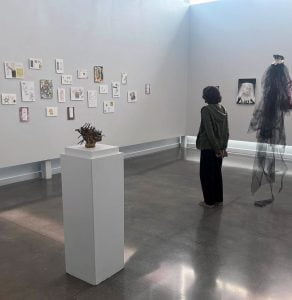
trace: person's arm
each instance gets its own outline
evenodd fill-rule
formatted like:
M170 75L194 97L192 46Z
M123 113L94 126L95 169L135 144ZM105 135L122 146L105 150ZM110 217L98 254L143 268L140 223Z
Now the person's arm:
M214 131L212 124L211 117L209 112L208 109L204 108L203 108L201 112L201 119L203 124L206 131L207 137L210 143L213 150L217 153L219 153L221 149L220 150L220 146L215 136Z

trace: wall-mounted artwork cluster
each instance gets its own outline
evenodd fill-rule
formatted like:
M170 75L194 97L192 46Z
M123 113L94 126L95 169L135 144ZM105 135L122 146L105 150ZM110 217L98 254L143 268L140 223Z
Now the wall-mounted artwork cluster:
M109 84L104 82L104 67L100 65L92 66L92 84L99 84L93 88L86 91L83 86L73 84L74 75L65 73L65 64L63 58L58 58L54 60L54 65L55 73L60 75L60 80L55 89L53 79L48 78L38 79L37 86L33 80L25 80L25 76L26 72L33 72L39 71L44 69L44 63L42 58L28 58L28 71L26 71L23 62L7 61L4 62L4 75L5 79L20 79L20 93L22 102L33 103L37 101L36 87L39 87L39 95L41 100L48 101L49 105L45 107L45 116L49 118L54 117L58 117L60 108L51 102L55 98L58 103L66 103L66 96L72 101L82 101L87 100L87 107L91 109L99 107L98 94L103 95L107 95L111 92L112 100L106 100L101 102L103 114L115 113L116 101L121 98L122 86L128 85L128 73L124 72L120 73L120 81L113 81ZM12 106L17 104L17 92L9 92L1 94L1 105ZM29 106L21 106L18 111L19 121L23 123L30 122L31 118ZM76 69L75 79L82 81L90 79L90 72L84 68ZM128 90L126 94L128 103L134 103L138 101L137 90ZM75 120L75 106L67 106L67 120ZM151 88L149 83L145 83L145 95L151 95Z

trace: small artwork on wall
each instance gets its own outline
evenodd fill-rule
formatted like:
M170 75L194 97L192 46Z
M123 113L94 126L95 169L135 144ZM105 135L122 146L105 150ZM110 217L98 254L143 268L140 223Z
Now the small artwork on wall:
M58 107L46 107L46 116L49 117L57 117L58 115Z
M137 92L133 90L132 91L128 91L128 98L127 96L128 102L133 103L133 102L137 102Z
M110 113L114 113L115 111L115 102L112 100L108 100L110 101L104 101L103 104L103 112L106 114Z
M97 91L95 90L89 90L87 91L88 107L91 108L96 108L97 106Z
M151 93L151 86L148 82L146 85L145 83L145 93L146 95L150 95Z
M67 120L74 120L75 118L75 108L73 107L67 107Z
M17 79L23 79L24 77L24 68L22 63L16 62L10 62L6 61L5 63L4 61L5 78L8 79L16 78Z
M73 80L73 76L71 75L61 75L61 84L64 85L71 85Z
M121 83L124 85L128 84L127 83L128 74L123 72L122 74L121 72Z
M16 94L6 93L2 93L1 96L2 104L5 105L12 105L16 104Z
M29 108L27 107L20 107L19 110L19 121L22 122L29 122Z
M42 67L42 59L38 58L29 58L29 68L35 70L40 70Z
M80 79L87 79L88 77L88 71L85 69L78 69L77 72L77 78Z
M59 74L63 74L64 72L64 63L63 59L55 59L55 65L56 73Z
M103 85L99 85L99 93L102 94L108 94L108 85L104 84Z
M112 97L115 98L119 98L120 96L120 83L118 82L112 82Z
M40 93L41 99L52 99L53 97L53 84L52 80L49 80L43 79L41 80L40 81Z
M255 98L256 79L252 78L253 79L239 79L238 82L238 87L237 104L255 104L256 99Z
M58 101L59 103L63 103L66 102L66 92L65 88L58 88L57 91Z
M35 89L34 82L32 81L22 81L20 82L21 86L21 91L22 101L27 102L34 102L35 100Z
M103 82L104 76L103 70L103 66L94 66L94 81L95 83L99 83Z
M71 100L76 101L84 100L84 88L82 87L71 87Z

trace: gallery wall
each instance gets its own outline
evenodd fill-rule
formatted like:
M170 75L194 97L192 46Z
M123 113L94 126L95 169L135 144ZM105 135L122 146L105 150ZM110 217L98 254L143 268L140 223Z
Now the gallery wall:
M36 102L21 102L20 79L4 79L4 65L0 74L0 93L17 93L17 105L0 105L0 168L20 164L57 158L66 145L76 144L78 135L74 130L86 122L90 122L105 133L104 143L125 146L185 135L186 125L188 70L188 29L187 4L182 0L61 0L37 0L11 0L2 2L0 13L0 31L2 39L0 55L0 63L7 61L23 62L25 70L24 80L35 81ZM128 73L128 84L121 87L121 98L115 99L116 105L115 114L104 114L102 110L102 101L112 100L111 92L107 95L98 95L98 108L88 108L87 101L70 101L70 87L61 86L61 76L55 72L55 58L64 58L65 74L73 74L73 86L82 86L86 90L98 89L98 84L93 82L93 66L104 66L104 82L110 86L112 81L120 81L122 72ZM53 80L54 91L53 100L40 99L39 79ZM30 110L30 123L19 123L18 109L22 106L28 106ZM28 58L43 58L43 70L28 70ZM66 87L66 103L57 103L57 87ZM127 103L127 90L137 90L139 100L135 103ZM46 106L58 106L58 117L46 117ZM89 69L89 79L76 79L77 69ZM68 121L66 109L70 106L75 106L75 120ZM144 92L145 83L151 83L151 94L146 96Z
M239 78L257 78L257 84L256 97L259 102L261 95L261 78L265 70L273 60L272 55L278 53L284 55L286 59L286 64L292 73L292 48L291 37L292 20L291 16L292 6L292 1L286 0L222 0L218 2L192 6L190 13L191 38L189 92L187 135L197 135L200 119L200 109L204 104L201 96L203 88L208 85L219 86L223 97L223 103L229 112L231 140L255 141L255 134L246 134L254 108L254 105L236 105L236 98ZM286 118L286 125L287 143L292 146L292 115Z

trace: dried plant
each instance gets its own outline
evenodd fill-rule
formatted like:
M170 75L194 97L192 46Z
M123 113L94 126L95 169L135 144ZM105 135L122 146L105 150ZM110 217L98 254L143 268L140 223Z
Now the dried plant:
M82 144L85 140L85 147L88 148L94 148L96 143L102 140L102 131L98 130L93 126L90 125L90 123L85 123L83 126L78 129L74 130L80 133L80 135L77 139L82 138L79 142L78 144Z

